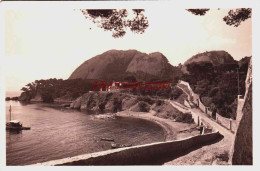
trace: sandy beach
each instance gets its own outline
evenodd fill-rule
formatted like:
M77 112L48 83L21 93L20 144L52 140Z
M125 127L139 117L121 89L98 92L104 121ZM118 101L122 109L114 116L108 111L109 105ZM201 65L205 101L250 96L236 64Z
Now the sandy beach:
M116 116L127 117L131 117L143 119L151 121L156 123L162 127L164 129L165 133L165 141L176 140L193 136L199 134L199 130L195 128L198 126L195 124L190 124L178 122L174 122L173 120L161 118L153 115L155 114L155 111L151 111L147 113L145 112L135 112L127 110L121 112L119 112L114 115Z

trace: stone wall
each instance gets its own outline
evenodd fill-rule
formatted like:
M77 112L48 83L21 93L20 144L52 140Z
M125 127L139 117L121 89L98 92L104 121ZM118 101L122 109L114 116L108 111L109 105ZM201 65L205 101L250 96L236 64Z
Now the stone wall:
M34 164L41 166L48 166L69 165L73 166L86 165L128 165L147 164L153 161L159 160L165 157L170 156L176 156L176 157L180 155L187 150L199 146L215 141L222 136L217 132L212 133L190 137L185 139L165 142L161 142L155 143L136 146L117 149L88 154L56 160L51 161L42 163Z
M241 95L238 95L237 102L238 100L237 109L237 114L236 118L237 122L241 122L240 121L242 117L242 109L244 104L244 100Z
M221 124L221 125L230 130L233 132L235 132L237 128L237 122L236 120L230 119L223 117L217 113L216 115L216 119L217 123Z
M244 100L244 104L242 104L242 116L240 121L238 127L235 137L235 139L233 147L231 151L231 161L233 165L252 165L253 163L253 155L252 124L252 58L251 58L248 69L247 77L245 82L246 88L245 96Z
M200 97L198 94L194 93L190 86L188 82L182 81L180 79L179 84L180 84L186 85L190 92L190 93L193 97L193 98L192 102L197 105L198 108L203 112L211 117L212 117L212 111L209 110L209 107L206 106L201 102ZM216 113L216 121L221 125L228 129L229 129L233 132L237 130L237 126L238 124L236 120L234 120L227 118L221 116L220 114ZM239 104L238 107L239 109Z

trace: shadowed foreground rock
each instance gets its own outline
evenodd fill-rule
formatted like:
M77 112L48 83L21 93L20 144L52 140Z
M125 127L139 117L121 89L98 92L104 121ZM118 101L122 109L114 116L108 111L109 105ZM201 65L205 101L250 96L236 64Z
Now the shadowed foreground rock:
M249 64L248 73L246 81L246 87L245 100L244 105L242 111L243 114L236 133L233 151L232 158L232 164L235 165L252 165L253 163L252 150L252 58Z

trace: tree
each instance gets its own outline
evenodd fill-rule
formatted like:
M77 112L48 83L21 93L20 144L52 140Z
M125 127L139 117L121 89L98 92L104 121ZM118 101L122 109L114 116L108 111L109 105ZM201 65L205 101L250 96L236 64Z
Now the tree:
M195 15L201 15L201 16L206 14L210 9L187 9L187 11L188 11Z
M226 23L228 25L234 25L234 27L238 27L241 23L242 22L249 18L251 18L252 9L248 8L239 8L241 9L231 10L229 12L227 17L226 15L223 19Z
M148 28L149 24L147 17L144 14L145 10L143 9L132 9L134 16L133 18L129 19L129 13L130 12L125 9L80 9L80 10L85 18L91 21L96 24L97 24L97 26L105 30L106 31L112 31L112 35L114 38L118 38L123 37L126 33L126 29L129 28L132 32L140 34L144 33L147 28ZM238 27L241 23L242 22L250 18L251 18L252 9L250 8L237 8L239 9L229 11L227 16L224 17L223 20L226 24L231 26ZM210 9L205 8L203 9L185 9L195 15L204 16Z
M131 19L128 18L128 11L125 9L119 9L121 10L113 9L104 9L100 10L92 9L82 9L80 10L86 19L88 19L97 24L97 26L105 30L106 31L112 31L112 36L115 38L123 37L125 35L127 27L128 29L129 27L131 31L135 33L141 34L145 32L145 31L149 25L147 17L145 17L144 13L145 9L133 9L134 17Z
M235 10L231 10L227 13L229 14L223 18L223 20L226 24L231 26L238 27L241 23L242 22L250 18L251 18L252 9L250 8L239 8ZM206 14L210 9L187 9L187 11L188 11L195 15L199 15L202 16Z

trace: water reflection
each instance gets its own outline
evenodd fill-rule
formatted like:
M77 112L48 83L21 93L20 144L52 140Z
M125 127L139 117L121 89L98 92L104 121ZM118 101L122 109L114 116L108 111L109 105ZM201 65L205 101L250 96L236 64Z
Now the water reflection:
M18 130L10 129L5 130L10 134L18 134L22 133L22 130Z

